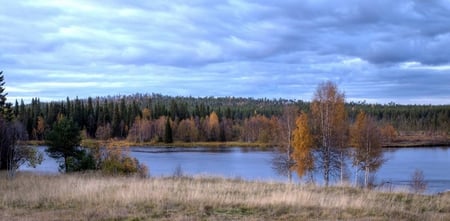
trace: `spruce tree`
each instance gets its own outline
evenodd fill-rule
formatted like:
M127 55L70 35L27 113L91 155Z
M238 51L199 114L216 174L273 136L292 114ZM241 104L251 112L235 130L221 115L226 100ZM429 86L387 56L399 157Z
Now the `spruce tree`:
M170 117L167 117L167 119L165 127L165 131L164 142L167 143L171 143L173 142L172 129L170 123Z
M4 87L5 82L4 81L3 71L0 71L0 109L4 110L3 109L6 103L6 99L7 93L4 93L5 88Z
M9 122L13 120L14 116L14 113L12 108L12 104L6 102L7 98L5 97L9 94L4 92L5 91L4 84L5 86L3 71L0 71L0 114L5 120Z

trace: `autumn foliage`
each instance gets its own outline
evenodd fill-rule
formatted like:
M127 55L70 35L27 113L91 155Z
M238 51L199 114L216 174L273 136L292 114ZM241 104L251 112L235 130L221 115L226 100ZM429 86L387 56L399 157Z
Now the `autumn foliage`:
M108 142L99 146L91 148L91 153L93 154L96 161L97 167L102 173L112 175L128 175L137 174L142 177L148 177L148 168L144 165L139 162L136 158L130 156L130 151L128 147L125 147L119 143L115 142Z
M313 140L312 136L308 122L308 117L306 113L302 113L296 120L296 127L293 133L292 140L293 150L292 157L296 163L293 168L296 172L299 177L303 177L306 173L312 171L314 167L314 161L312 153L313 144Z
M398 134L398 133L394 127L390 124L387 124L380 128L380 132L382 136L383 143L386 144L390 144L393 140L397 138Z
M315 139L315 145L317 152L317 166L319 170L323 172L324 181L327 186L333 175L339 173L336 171L342 171L344 159L342 156L344 149L347 145L347 131L348 125L345 108L345 97L343 93L338 90L337 85L329 81L319 85L314 95L311 105L311 112L312 132Z
M357 167L359 170L364 171L364 185L368 187L369 181L369 175L377 170L381 166L384 161L382 149L381 144L381 130L373 119L364 112L362 110L357 116L355 123L352 126L350 130L351 138L350 142L351 146L355 148L353 156L353 165Z

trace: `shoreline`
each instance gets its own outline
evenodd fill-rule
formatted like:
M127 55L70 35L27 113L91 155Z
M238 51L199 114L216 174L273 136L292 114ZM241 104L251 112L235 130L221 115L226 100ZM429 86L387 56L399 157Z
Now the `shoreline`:
M105 141L93 139L82 139L82 146L87 147L96 147L100 145L107 145L114 142L115 144L120 145L126 147L212 147L210 148L219 147L234 147L253 148L257 148L265 150L274 149L274 145L267 143L242 142L240 141L218 142L184 142L176 141L172 143L154 142L133 142L125 140L111 140ZM421 138L404 136L400 136L400 137L388 143L382 144L382 148L405 148L428 147L450 147L450 138L445 139L441 137L438 139L426 137L425 139ZM24 142L24 144L34 146L45 146L45 141L31 140Z
M450 147L450 135L423 133L425 132L416 132L414 133L404 133L398 136L390 142L388 142L382 145L385 148L403 148L424 147Z

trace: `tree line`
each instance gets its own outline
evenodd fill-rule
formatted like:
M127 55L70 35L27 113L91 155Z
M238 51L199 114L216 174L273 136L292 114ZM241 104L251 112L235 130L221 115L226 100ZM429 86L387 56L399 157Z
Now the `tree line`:
M282 115L285 106L295 106L299 111L309 112L311 107L310 102L281 99L277 100L229 97L221 98L208 97L204 98L162 96L158 94L137 94L129 96L101 97L82 99L76 98L72 100L68 98L64 101L54 102L41 102L38 98L32 99L31 104L25 104L22 100L11 107L13 111L13 117L19 121L24 126L29 138L35 140L42 140L47 132L57 120L57 115L62 114L74 120L85 133L87 137L95 139L108 139L112 138L123 139L127 138L133 141L142 142L171 140L191 142L196 141L230 141L267 142L271 140L270 134ZM403 105L389 104L385 105L358 103L344 103L344 105L349 121L353 122L361 109L376 121L386 125L390 124L399 131L425 131L433 133L450 133L450 105ZM165 132L169 125L172 133L172 138L165 137Z

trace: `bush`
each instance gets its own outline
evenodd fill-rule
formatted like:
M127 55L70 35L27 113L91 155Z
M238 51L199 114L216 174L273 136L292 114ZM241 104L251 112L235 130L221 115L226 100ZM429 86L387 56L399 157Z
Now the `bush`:
M128 175L137 174L142 177L148 177L148 168L144 165L139 162L136 158L129 156L128 149L111 143L110 145L103 149L99 150L98 157L98 164L102 172L106 174L113 175Z
M413 173L411 177L411 183L410 185L412 189L415 193L422 193L426 190L427 186L427 184L424 177L423 171L416 169Z
M148 170L146 166L140 163L139 162L136 158L128 157L130 156L124 156L126 157L118 158L109 158L104 160L101 164L101 171L106 174L113 175L124 175L137 174L141 176L142 177L147 177Z

